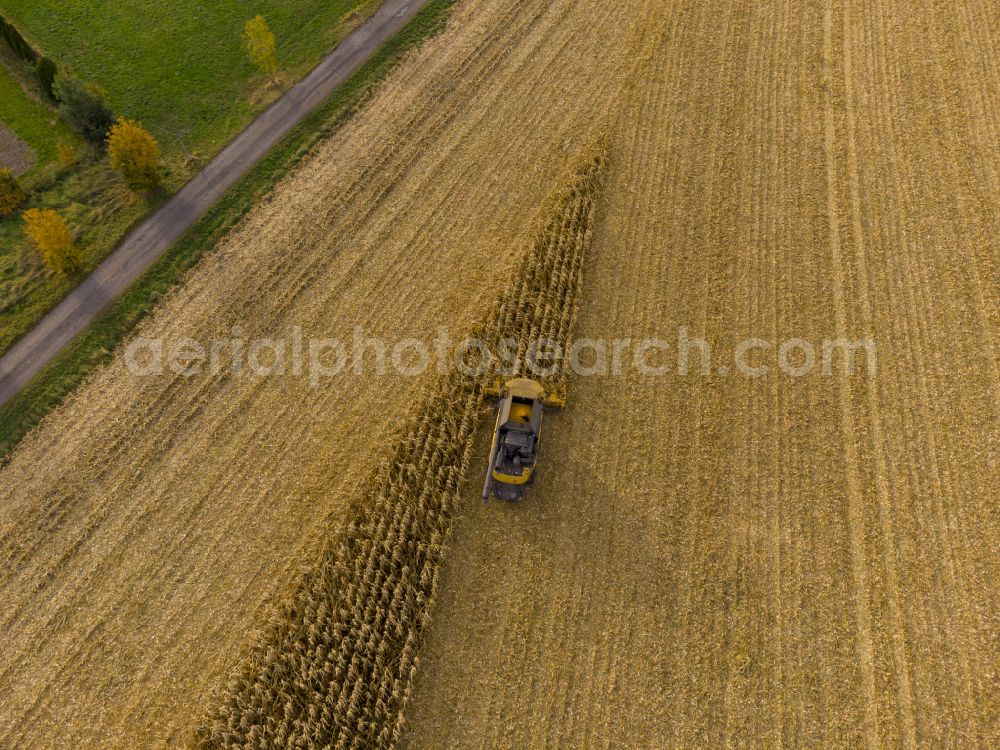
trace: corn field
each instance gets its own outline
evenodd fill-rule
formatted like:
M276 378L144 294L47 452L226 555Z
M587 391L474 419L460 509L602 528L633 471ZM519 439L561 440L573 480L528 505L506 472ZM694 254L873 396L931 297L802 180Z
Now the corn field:
M321 379L230 372L132 374L125 347L20 444L0 478L0 747L20 750L271 747L529 748L997 748L999 457L1000 99L997 0L812 0L802 3L674 0L458 0L445 30L406 58L350 120L303 161L139 326L134 341L284 341L298 328L308 337L350 342L358 329L380 341L515 337L521 348L540 339L627 345L619 371L556 372L546 385L569 388L569 407L545 421L537 480L522 502L481 504L478 485L487 468L489 410L478 381L440 372L422 378L346 368ZM840 350L825 371L826 344L872 342L874 369L860 350L852 372ZM654 341L649 373L635 367L635 343ZM742 351L756 375L736 367Z
M350 749L394 747L399 738L404 709L416 669L421 638L430 617L457 496L465 480L476 429L483 411L482 381L455 371L434 387L400 438L394 456L353 505L355 515L345 535L324 552L320 564L306 575L286 611L267 634L228 689L221 712L201 730L197 747L208 749L303 747ZM591 235L605 157L601 152L581 168L569 185L551 199L551 211L513 283L482 328L482 339L496 347L503 338L520 341L519 361L525 361L527 343L543 336L567 348L577 314L584 262Z

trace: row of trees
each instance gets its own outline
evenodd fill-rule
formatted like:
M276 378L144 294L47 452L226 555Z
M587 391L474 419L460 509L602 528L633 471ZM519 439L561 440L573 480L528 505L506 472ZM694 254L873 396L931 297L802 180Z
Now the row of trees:
M155 138L136 121L120 116L116 118L108 102L106 92L98 86L85 82L71 73L63 71L56 76L53 87L55 96L59 103L59 110L66 121L90 143L106 148L111 166L120 172L131 186L138 189L154 187L159 181L159 149Z
M116 118L108 103L106 92L96 86L85 82L70 72L60 71L55 76L52 88L62 116L85 140L106 150L109 165L121 174L128 184L135 189L148 189L159 184L159 148L155 138L136 121L120 116ZM25 234L37 250L46 266L61 274L75 274L82 266L82 259L65 219L53 209L30 208L22 214ZM0 169L0 216L12 214L29 196L28 191L9 169Z
M15 55L34 67L41 88L47 95L54 98L53 85L58 68L52 60L36 51L24 38L13 24L0 16L0 38L8 45Z
M59 68L54 61L36 51L10 22L0 16L0 40L8 46L16 56L33 66L42 92L55 103L61 116L89 143L106 153L110 166L120 172L132 188L143 189L155 186L159 180L159 150L155 138L134 120L115 116L104 90L81 79L70 70ZM82 258L66 220L56 211L45 208L30 208L22 214L25 234L37 250L46 266L61 274L75 274L82 267ZM0 217L12 214L29 198L29 191L10 169L0 169ZM60 157L66 167L76 161L75 149L65 144L60 147Z
M41 87L57 104L60 114L86 141L106 151L109 164L135 189L150 189L159 183L159 147L154 137L136 121L114 114L105 91L97 85L86 82L69 70L61 70L49 58L41 56L28 45L13 26L0 18L0 36L21 56L34 62ZM81 270L82 258L65 219L55 210L32 207L22 214L25 234L37 250L46 266L60 274L72 274ZM263 17L259 15L245 23L243 37L244 47L251 61L276 83L277 62L275 38ZM12 214L28 197L28 192L10 169L0 169L0 216Z
M106 139L107 153L110 165L121 173L134 188L150 187L156 184L159 152L155 139L139 123L120 116L108 129ZM69 275L81 270L82 259L65 219L53 209L30 208L22 214L25 234L37 250L46 266L59 273ZM8 168L0 171L0 215L11 214L27 197L27 192Z
M109 129L106 141L109 163L135 187L148 187L156 184L159 153L155 139L135 121L120 116ZM25 234L37 250L46 266L61 274L70 275L79 271L82 265L82 257L64 218L52 209L30 208L22 214ZM0 215L11 214L27 197L27 192L9 169L1 169L0 174Z

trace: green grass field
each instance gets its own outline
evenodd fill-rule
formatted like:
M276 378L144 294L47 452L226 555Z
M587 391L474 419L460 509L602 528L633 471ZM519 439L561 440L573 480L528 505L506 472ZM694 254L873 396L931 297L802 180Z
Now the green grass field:
M15 24L32 45L61 64L73 66L82 77L106 88L115 111L141 121L160 141L165 159L174 173L188 171L187 158L192 152L202 159L211 156L247 124L267 98L269 84L247 60L241 39L244 21L258 13L264 16L277 38L278 59L283 83L298 79L345 35L378 7L378 0L259 0L253 3L223 0L207 3L182 0L166 3L161 0L76 0L59 2L32 0L0 0L0 12Z

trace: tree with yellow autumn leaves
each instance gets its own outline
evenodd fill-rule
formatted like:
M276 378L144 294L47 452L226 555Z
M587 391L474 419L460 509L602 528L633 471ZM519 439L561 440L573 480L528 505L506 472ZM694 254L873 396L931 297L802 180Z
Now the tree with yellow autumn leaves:
M22 215L25 224L24 229L25 233L35 246L46 266L62 274L69 275L81 270L82 259L67 225L62 216L50 209L31 208Z
M143 189L151 187L158 183L159 155L159 148L155 138L136 121L121 116L110 129L106 141L110 165L122 174L132 187Z
M246 22L243 36L244 46L251 61L263 72L269 76L272 84L276 84L275 74L278 68L276 56L276 44L275 37L265 20L260 14Z

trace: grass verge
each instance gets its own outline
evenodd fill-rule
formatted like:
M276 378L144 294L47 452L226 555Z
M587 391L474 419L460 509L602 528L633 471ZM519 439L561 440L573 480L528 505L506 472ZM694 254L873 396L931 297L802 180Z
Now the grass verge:
M36 324L111 253L132 226L157 207L163 197L143 195L132 191L104 160L88 152L79 164L71 169L63 169L45 178L44 182L14 214L0 220L0 356ZM82 256L83 265L80 273L68 277L47 269L23 232L22 212L31 207L48 208L59 212L68 222Z
M405 53L442 29L454 0L431 0L421 12L316 110L307 117L209 210L203 218L176 243L118 299L104 311L18 394L0 409L0 465L7 462L16 444L96 368L110 359L116 347L155 306L160 298L172 287L260 200L267 195L283 176L352 116Z

